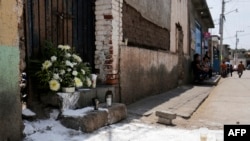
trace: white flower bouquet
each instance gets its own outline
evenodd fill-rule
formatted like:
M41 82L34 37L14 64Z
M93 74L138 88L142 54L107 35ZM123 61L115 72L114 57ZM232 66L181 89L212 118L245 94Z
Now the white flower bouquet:
M48 88L53 91L59 91L61 87L82 87L84 86L89 87L91 86L90 73L91 73L90 68L87 63L83 63L81 57L77 55L71 47L67 45L60 45L56 48L51 48L50 52L51 52L52 56L47 60L46 60L42 63L42 67L41 70L36 73L37 77L39 78L40 82L43 86Z

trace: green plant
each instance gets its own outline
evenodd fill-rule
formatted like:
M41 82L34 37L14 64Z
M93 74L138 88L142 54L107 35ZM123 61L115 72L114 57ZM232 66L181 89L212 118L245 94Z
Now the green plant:
M73 49L70 46L66 45L60 45L57 47L53 47L53 45L49 44L45 47L45 51L44 57L48 59L42 63L42 68L36 74L36 75L40 81L40 84L45 87L50 88L50 90L54 91L58 91L62 87L80 87L85 86L90 87L91 83L90 77L89 77L91 72L90 68L87 63L83 63L81 57L77 55Z

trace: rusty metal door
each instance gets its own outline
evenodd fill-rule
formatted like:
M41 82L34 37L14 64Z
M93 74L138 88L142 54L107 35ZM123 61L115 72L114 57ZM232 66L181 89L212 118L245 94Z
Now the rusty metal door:
M89 62L94 68L94 59L95 43L94 45L95 37L95 29L94 4L94 0L25 0L25 9L26 39L27 53L28 59L34 59L39 60L41 56L41 52L45 41L49 41L56 45L61 44L67 44L76 48L77 51L83 59L83 61Z

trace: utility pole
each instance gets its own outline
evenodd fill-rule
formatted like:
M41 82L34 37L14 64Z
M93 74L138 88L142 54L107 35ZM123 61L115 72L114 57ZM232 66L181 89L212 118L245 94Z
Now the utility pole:
M235 63L235 66L237 64L238 56L237 51L237 47L239 42L238 33L241 32L245 32L243 30L240 30L236 31L236 41L235 50L234 57L235 61L234 59Z
M224 20L225 16L224 18L225 6L225 0L222 0L222 11L220 15L220 27L219 31L220 35L220 61L222 62L223 57L222 54L223 56L222 50L223 52L223 32L224 24Z

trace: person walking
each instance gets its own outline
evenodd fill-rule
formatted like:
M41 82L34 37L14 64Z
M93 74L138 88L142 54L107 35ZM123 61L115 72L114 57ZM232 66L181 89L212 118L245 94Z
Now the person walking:
M232 78L233 71L233 67L231 63L230 66L230 72Z
M239 64L237 69L238 71L239 78L241 78L242 75L244 70L245 70L245 67L242 63L242 61L240 61L240 64Z
M227 64L226 66L225 61L222 61L222 64L220 65L221 69L221 76L225 78L227 75Z

